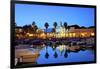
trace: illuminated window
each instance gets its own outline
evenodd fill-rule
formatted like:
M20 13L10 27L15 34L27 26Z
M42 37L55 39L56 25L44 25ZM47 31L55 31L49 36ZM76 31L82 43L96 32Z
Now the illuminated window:
M42 32L41 37L45 37L45 34L43 33Z
M69 33L69 36L72 37L72 33Z
M29 33L25 33L28 35L29 35Z
M66 37L68 37L68 34L66 34Z
M25 33L29 36L35 36L33 34L27 33Z
M33 34L29 34L30 37L34 35Z
M91 33L92 36L94 36L94 33Z
M19 32L22 32L22 29L19 29Z
M75 33L73 33L73 37L75 37Z
M82 37L84 37L86 35L83 33L81 33Z

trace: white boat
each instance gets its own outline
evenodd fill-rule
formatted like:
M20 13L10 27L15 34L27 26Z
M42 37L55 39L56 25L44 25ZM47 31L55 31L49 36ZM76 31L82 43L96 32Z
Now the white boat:
M39 54L39 51L34 49L33 50L31 49L16 49L15 52L15 66L18 62L21 63L35 63L37 58L38 58Z

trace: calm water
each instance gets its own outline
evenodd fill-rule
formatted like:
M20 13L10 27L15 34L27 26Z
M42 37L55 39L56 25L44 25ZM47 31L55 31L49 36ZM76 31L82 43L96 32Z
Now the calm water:
M52 47L48 46L47 49L48 47L47 51L49 55L48 59L46 58L45 57L46 51L46 47L42 48L41 52L40 50L40 55L37 60L37 64L43 64L56 63L64 63L67 62L65 63L74 62L79 62L90 61L94 61L94 54L92 50L88 50L76 52L67 52L67 57L64 57L65 52L63 49L62 51L57 48L54 50L53 51ZM58 55L58 56L56 59L54 56L55 51Z

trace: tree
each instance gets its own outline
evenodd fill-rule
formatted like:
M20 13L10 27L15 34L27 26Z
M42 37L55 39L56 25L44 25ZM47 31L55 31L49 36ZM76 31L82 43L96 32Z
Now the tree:
M65 32L65 38L66 36L66 32L68 25L67 27L67 22L64 22Z
M46 30L49 26L50 25L46 22L44 26L45 26Z
M53 27L54 25L55 30L57 26L57 22L54 22Z
M56 35L56 32L57 22L54 22L53 26L54 26L55 31L55 35ZM55 36L55 37L56 37L57 36Z
M75 29L79 29L80 27L80 26L76 24L74 25L69 26L71 27L75 27Z
M35 33L38 28L36 24L34 27L34 31Z
M35 21L33 21L32 23L33 27L35 25Z
M46 29L46 40L47 38L47 30L49 26L50 25L46 22L44 25Z
M90 26L87 28L92 29L90 28L95 28L95 26Z
M23 28L25 33L31 33L31 25L24 25Z
M86 27L84 26L79 27L82 29L86 29Z
M36 31L38 28L34 20L32 23L32 27L33 33L36 33Z

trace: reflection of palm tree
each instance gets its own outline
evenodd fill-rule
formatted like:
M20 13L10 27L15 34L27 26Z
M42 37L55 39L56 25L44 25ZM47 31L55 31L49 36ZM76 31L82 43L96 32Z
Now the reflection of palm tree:
M54 57L57 58L58 57L58 53L57 55L56 50L57 44L54 44L53 47L54 52L55 50Z
M45 26L46 29L46 40L47 40L47 29L48 29L49 25L47 22L45 24L44 26ZM47 51L47 46L46 46L46 53L45 56L47 58L49 57L49 55ZM46 42L47 43L47 42ZM47 45L47 44L46 44Z
M57 58L58 56L58 55L56 51L55 50L54 57Z
M46 52L45 56L48 60L49 55L47 51L47 45L46 48Z
M61 57L63 53L65 48L64 48L62 44L59 49L60 53L60 55Z
M66 36L67 24L68 23L64 22L65 32L65 38Z
M56 31L57 23L55 21L53 25L55 30L55 35L56 35ZM55 36L55 37L56 37L57 36Z
M62 50L60 55L62 56L62 55L64 51L65 50Z
M56 46L54 45L52 47L54 51L56 48Z
M65 50L65 52L64 57L67 58L68 57L67 50Z

